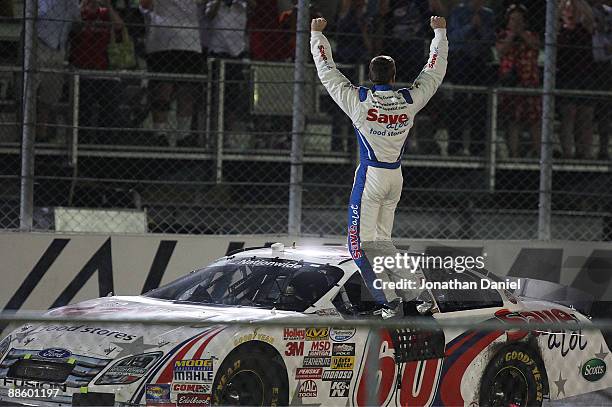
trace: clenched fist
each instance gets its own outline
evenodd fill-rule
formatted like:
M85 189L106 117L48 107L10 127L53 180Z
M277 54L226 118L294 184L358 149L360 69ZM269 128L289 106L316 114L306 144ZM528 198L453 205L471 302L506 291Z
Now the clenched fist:
M446 21L444 17L436 16L432 16L430 20L430 24L432 28L432 29L441 28L446 28Z
M324 30L327 24L327 21L323 18L316 18L311 20L311 31L315 32L316 31L320 32Z

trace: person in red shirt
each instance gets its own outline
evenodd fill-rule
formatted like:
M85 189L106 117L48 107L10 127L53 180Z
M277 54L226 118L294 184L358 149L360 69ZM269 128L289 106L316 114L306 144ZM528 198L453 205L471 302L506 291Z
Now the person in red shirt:
M105 70L109 69L107 49L111 39L111 30L115 30L115 38L120 39L124 23L119 15L110 4L110 0L83 0L81 4L81 11L82 25L80 30L73 35L71 43L70 63L77 68L92 70ZM118 127L119 107L121 100L121 88L120 78L99 77L82 75L80 79L79 106L79 127ZM111 135L109 131L99 131L92 129L85 129L82 133L86 142L109 142Z
M506 28L499 33L496 46L500 57L499 76L502 86L515 87L540 87L540 77L538 63L538 59L540 43L538 35L526 29L526 8L521 5L512 4L506 11ZM541 106L541 100L539 96L533 96L502 94L500 100L500 104L504 110L505 118L508 123L508 131L507 135L510 157L519 157L519 136L524 124L529 124L535 157L539 151L541 130L540 126Z

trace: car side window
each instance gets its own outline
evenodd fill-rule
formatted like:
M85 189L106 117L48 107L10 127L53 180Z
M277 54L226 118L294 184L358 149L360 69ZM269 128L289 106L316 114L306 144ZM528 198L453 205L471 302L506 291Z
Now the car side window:
M349 315L372 312L377 309L377 305L366 286L360 273L354 273L345 283L336 297L332 301L337 310L342 314Z
M473 282L479 288L473 289L432 289L431 292L438 306L440 312L450 312L503 306L503 300L497 290L480 288L480 283L481 277L468 271L462 273L452 272L437 269L435 270L424 270L424 274L429 281L445 282L456 281L463 283Z

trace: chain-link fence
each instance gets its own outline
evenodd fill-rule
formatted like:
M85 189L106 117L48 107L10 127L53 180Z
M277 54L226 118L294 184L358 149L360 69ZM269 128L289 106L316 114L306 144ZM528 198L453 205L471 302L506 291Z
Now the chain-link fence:
M431 32L428 21L431 14L447 16L450 48L449 67L443 86L415 120L403 160L404 190L396 214L394 237L422 238L530 239L544 236L558 239L607 240L612 236L610 163L608 140L612 116L611 7L605 0L571 0L558 3L553 16L556 29L553 43L545 38L545 2L493 2L484 8L486 2L358 0L300 2L265 0L115 0L43 0L2 2L0 91L0 228L30 230L190 233L296 233L320 235L344 234L346 209L358 155L356 138L350 122L319 83L308 50L308 26L297 28L311 16L323 15L330 23L327 31L339 68L355 83L367 85L367 64L373 55L391 54L397 61L397 87L409 86L426 61ZM553 93L544 90L543 82L547 65L557 78ZM547 155L540 161L541 146L552 155L550 177L546 176ZM297 43L307 64L295 63ZM542 222L552 231L542 236ZM553 115L543 112L543 99Z

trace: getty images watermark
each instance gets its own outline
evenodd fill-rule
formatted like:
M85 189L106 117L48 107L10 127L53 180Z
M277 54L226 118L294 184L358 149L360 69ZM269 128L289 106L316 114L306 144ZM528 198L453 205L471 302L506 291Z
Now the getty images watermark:
M452 270L459 274L469 270L479 271L485 269L485 256L447 256L413 255L406 253L397 253L393 256L377 256L373 258L372 267L373 271L378 274L383 273L386 269L394 274L400 274L404 270L414 274L423 269ZM418 290L429 289L458 289L465 290L488 289L496 289L515 290L520 289L521 279L513 280L496 281L485 278L475 280L456 277L445 281L429 281L423 278L403 278L396 281L386 281L380 278L374 280L374 286L378 289L403 289Z

